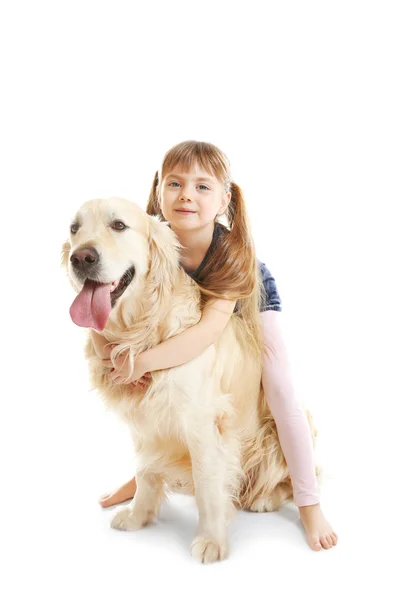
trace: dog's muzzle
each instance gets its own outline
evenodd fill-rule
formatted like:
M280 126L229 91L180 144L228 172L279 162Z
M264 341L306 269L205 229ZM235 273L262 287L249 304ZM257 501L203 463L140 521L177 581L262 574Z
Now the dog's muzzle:
M73 269L76 275L82 280L89 278L90 279L97 279L100 271L100 255L94 247L79 248L71 254L70 261Z

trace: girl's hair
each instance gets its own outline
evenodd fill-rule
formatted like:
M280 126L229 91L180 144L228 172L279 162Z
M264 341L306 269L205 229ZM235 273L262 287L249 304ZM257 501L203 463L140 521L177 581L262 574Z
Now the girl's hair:
M243 195L239 186L232 181L229 162L225 154L215 146L209 143L193 141L186 141L175 146L166 153L160 170L155 174L146 210L149 215L156 216L165 221L160 206L160 192L162 180L176 165L187 171L197 164L201 168L217 178L223 185L226 192L231 192L231 199L226 211L228 228L224 227L210 258L197 281L202 294L202 305L212 298L237 300L237 314L243 318L254 348L260 353L262 345L259 302L262 289L255 251Z

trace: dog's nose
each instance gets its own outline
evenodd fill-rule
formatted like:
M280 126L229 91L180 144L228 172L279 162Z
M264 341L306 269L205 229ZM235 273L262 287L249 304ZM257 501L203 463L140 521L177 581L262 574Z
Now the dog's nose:
M92 247L88 247L77 250L71 255L70 260L74 268L86 272L90 270L91 268L95 268L98 264L99 259L99 255L96 249Z

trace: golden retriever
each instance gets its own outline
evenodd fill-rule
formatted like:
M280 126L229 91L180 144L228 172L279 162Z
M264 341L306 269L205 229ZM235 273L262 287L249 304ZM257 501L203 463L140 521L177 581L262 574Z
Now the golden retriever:
M113 528L135 531L155 519L167 490L195 495L199 513L199 526L191 548L192 556L205 563L225 558L228 551L227 534L228 524L238 507L260 512L275 510L285 501L292 498L292 488L285 460L279 444L275 424L264 400L261 384L261 359L250 350L242 319L233 314L217 342L195 359L181 366L152 373L152 380L147 389L113 384L108 376L109 370L97 356L89 337L86 348L92 382L109 407L120 413L128 425L139 459L136 494L130 504L117 512L112 521ZM148 215L134 203L123 199L87 201L79 210L71 226L70 238L63 246L62 261L68 272L71 283L78 294L72 314L78 324L100 330L109 341L119 345L112 354L113 360L123 349L129 349L131 357L183 331L200 320L200 294L196 284L179 265L180 244L168 225Z

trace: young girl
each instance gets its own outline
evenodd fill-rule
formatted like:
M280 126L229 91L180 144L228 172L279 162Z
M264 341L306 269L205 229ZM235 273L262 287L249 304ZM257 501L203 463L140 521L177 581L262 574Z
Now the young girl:
M182 244L181 264L185 270L201 287L203 294L203 309L200 323L178 335L139 355L136 359L132 377L128 376L127 357L114 368L110 377L117 383L129 382L142 388L149 384L149 372L176 366L193 359L214 342L225 326L234 310L239 312L246 320L257 344L260 330L260 317L257 304L251 300L259 297L259 284L256 268L260 269L265 292L261 307L262 337L259 341L265 346L262 380L265 395L276 424L280 441L288 466L293 486L294 496L310 547L314 550L328 549L337 544L337 536L321 511L315 472L311 434L305 413L294 393L285 346L281 335L279 313L282 309L275 281L265 265L256 261L243 197L240 188L231 180L229 163L225 155L216 147L208 143L189 141L177 145L166 153L160 172L155 175L147 209L148 213L168 222ZM133 497L136 490L136 481L134 477L116 491L101 498L100 503L104 508L122 502ZM92 331L92 337L97 353L105 358L108 364L112 348L103 337ZM223 214L227 218L229 229L220 222ZM200 327L201 321L209 326L205 329ZM207 329L213 330L211 335L204 335Z

